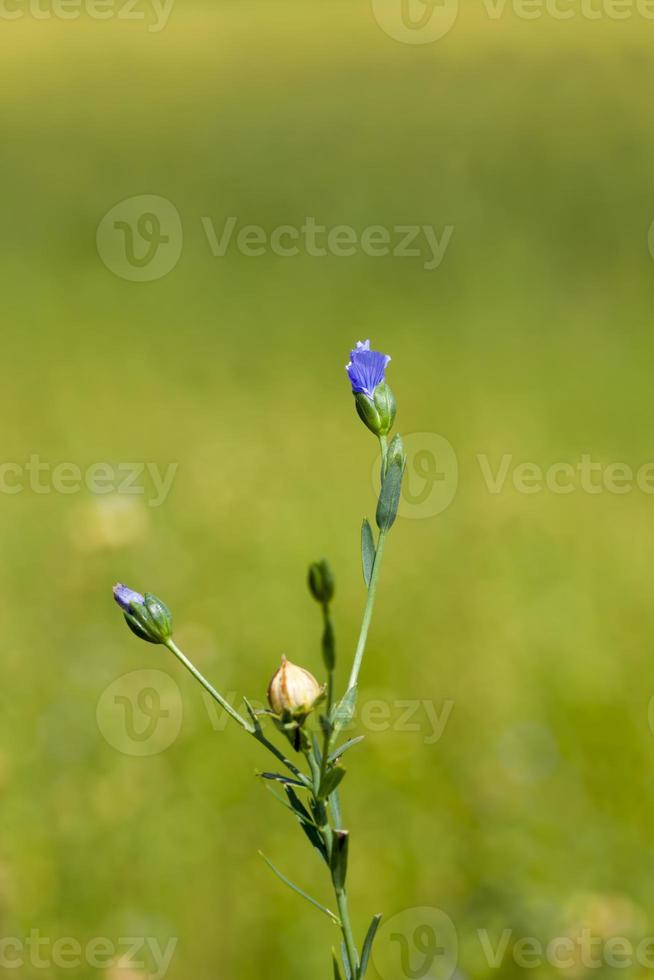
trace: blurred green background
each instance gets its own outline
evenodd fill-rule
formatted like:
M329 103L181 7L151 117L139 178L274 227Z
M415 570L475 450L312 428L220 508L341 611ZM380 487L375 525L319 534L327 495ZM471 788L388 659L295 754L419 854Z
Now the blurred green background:
M235 728L216 730L199 691L168 654L129 635L110 597L116 579L161 594L174 610L179 643L221 690L261 698L282 652L320 674L319 615L304 586L307 563L326 554L336 570L341 680L349 667L364 601L358 546L360 519L374 514L375 443L356 417L343 368L353 341L368 338L393 357L388 376L398 399L398 431L413 436L409 476L413 496L391 534L361 694L389 704L389 724L363 726L368 739L351 754L343 799L352 836L351 897L358 936L372 914L432 907L450 916L459 938L458 978L649 977L652 966L519 965L510 952L514 939L580 935L638 940L654 934L654 741L648 718L654 678L651 656L652 495L642 492L518 493L510 476L516 463L623 463L635 469L654 459L650 421L654 272L647 234L654 215L652 93L654 22L642 19L489 17L482 4L467 4L447 37L423 45L402 43L384 32L364 2L177 2L164 30L149 33L146 21L22 17L1 22L3 222L2 462L24 467L32 454L49 464L178 464L171 492L158 508L146 493L0 493L2 640L0 922L2 937L128 937L178 938L169 980L328 977L333 927L274 878L257 855L259 848L321 900L330 901L323 870L286 814L253 775L268 759ZM221 229L228 216L270 230L314 218L323 225L454 227L442 264L429 272L420 257L243 255L236 247L213 257L201 218ZM163 196L180 213L184 244L174 269L147 283L110 271L95 246L98 225L115 204L140 195ZM161 689L179 733L150 756L131 751L111 685L129 672L154 669L170 676ZM28 955L13 976L134 980L156 969L35 966ZM438 512L439 488L424 467L435 433L451 443L459 467L445 478L454 500ZM484 957L478 929L498 943L507 928L513 937L499 969ZM505 454L513 460L503 489L491 494L477 456L496 470ZM374 978L404 980L382 953ZM422 701L447 722L436 741ZM405 701L415 701L412 731L399 721Z

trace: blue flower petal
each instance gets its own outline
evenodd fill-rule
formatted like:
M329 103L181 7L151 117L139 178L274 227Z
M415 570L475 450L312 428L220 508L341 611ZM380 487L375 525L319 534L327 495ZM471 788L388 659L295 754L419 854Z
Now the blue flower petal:
M355 349L351 351L350 361L346 367L347 373L351 383L353 393L363 392L368 398L373 398L374 389L385 380L385 370L387 365L391 360L390 356L370 349L370 340L357 342Z
M114 586L113 591L115 600L124 611L129 611L131 603L135 603L139 605L144 605L144 597L139 593L120 583Z

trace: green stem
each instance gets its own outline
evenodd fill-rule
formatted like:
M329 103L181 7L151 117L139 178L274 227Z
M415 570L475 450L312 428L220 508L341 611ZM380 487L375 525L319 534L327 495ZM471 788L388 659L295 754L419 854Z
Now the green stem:
M254 729L213 687L201 673L176 645L171 638L165 643L168 648L204 688L215 701L246 731L251 734L254 734Z
M292 772L294 776L304 784L307 788L311 788L311 782L302 771L295 766L274 744L267 739L261 728L250 732L256 740L270 751L272 755Z
M352 978L356 978L358 974L359 960L357 948L354 940L352 928L350 921L347 894L345 889L335 891L341 925L350 971Z
M380 531L374 562L359 638L355 654L354 661L348 685L349 690L357 684L365 649L376 596L377 587L385 541L385 532Z
M256 739L261 744L268 749L277 760L281 762L302 782L308 787L312 786L310 780L271 742L267 738L259 725L251 725L233 708L207 680L195 666L183 653L171 639L165 644L168 648L208 693L242 728Z
M380 530L373 566L360 633L348 686L348 690L357 684L366 645L368 634L373 612L385 541L386 532ZM381 474L382 482L385 473L387 454L387 440L385 436L379 437L382 454Z
M319 767L314 750L307 746L305 754L314 779L314 798L318 815L318 821L325 843L329 860L331 861L333 842L333 831L329 819L328 810L325 802L317 799L325 757L321 760L323 765ZM344 888L339 889L334 887L337 903L341 928L349 965L351 977L356 980L359 966L359 958L350 921L347 894Z

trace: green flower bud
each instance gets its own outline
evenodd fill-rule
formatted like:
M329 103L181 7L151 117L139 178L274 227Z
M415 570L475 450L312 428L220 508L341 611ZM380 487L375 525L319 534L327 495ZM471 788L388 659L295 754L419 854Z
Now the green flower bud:
M161 644L165 643L172 637L172 616L167 606L157 597L150 593L140 594L119 583L114 588L114 598L123 611L126 622L132 631L140 638L150 643Z
M360 418L369 429L377 436L384 436L389 432L393 425L396 413L396 404L394 396L390 388L386 383L382 381L374 390L372 399L366 394L362 392L355 393L355 405Z
M324 559L319 562L312 563L309 568L308 579L309 588L316 601L325 604L330 602L334 594L335 584L332 571L327 561Z

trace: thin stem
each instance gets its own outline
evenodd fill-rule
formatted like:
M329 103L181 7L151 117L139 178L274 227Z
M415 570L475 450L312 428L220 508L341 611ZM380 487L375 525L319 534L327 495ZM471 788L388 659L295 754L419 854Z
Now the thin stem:
M268 749L275 758L282 763L308 788L312 783L307 778L265 735L259 724L251 725L233 708L207 680L195 666L176 645L171 638L166 644L168 648L212 697L242 728L256 739L261 744Z
M214 700L218 702L225 711L246 731L251 734L254 734L254 729L215 689L187 657L182 652L176 645L171 638L165 643L168 648L204 688Z
M373 566L360 633L348 686L348 690L357 684L359 674L365 650L370 623L372 618L386 535L386 531L380 531ZM383 482L386 467L387 451L387 440L385 436L380 436L379 439L382 453L381 476Z
M333 669L328 672L327 691L326 713L328 718L330 717L333 704L333 700L334 686L333 682L334 678L334 674ZM332 629L329 605L325 602L322 607L323 613L323 627L325 631Z
M356 978L358 973L359 961L357 948L354 940L352 928L350 921L347 894L345 889L335 891L341 925L350 971L352 978Z
M299 769L266 737L261 728L250 732L256 740L270 751L278 761L282 762L306 787L310 788L312 784L305 774Z
M385 540L385 531L380 531L368 593L359 639L357 646L353 665L348 685L348 690L357 684L359 674L364 654L375 601L378 581Z
M326 846L328 858L331 863L333 844L333 830L330 823L327 806L324 801L319 801L317 797L321 780L325 757L321 761L323 765L319 766L314 749L307 745L305 754L314 778L314 789L313 793L318 816L319 828ZM334 889L338 908L340 923L352 980L356 980L359 964L358 953L350 921L347 894L345 888L337 888L334 884Z
M320 769L320 777L321 783L327 773L328 761L331 749L332 731L330 723L334 697L334 672L332 670L328 672L327 687L326 716L326 720ZM325 626L326 629L329 622L329 611L327 605L323 607Z

